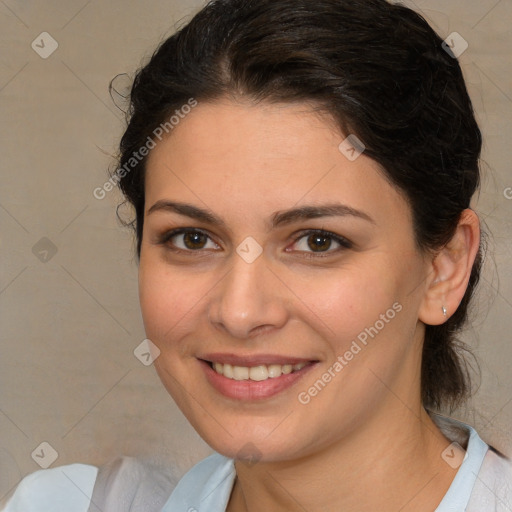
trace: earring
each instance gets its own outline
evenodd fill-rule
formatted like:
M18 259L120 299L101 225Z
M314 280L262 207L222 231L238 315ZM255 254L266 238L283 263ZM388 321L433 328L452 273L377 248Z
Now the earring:
M442 309L443 314L446 318L447 314L447 310L445 306L443 304Z

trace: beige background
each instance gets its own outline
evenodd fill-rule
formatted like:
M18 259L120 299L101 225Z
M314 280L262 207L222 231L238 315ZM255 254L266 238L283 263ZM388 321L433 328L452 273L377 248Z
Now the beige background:
M0 497L16 484L20 477L39 468L30 455L41 442L48 442L59 454L53 465L81 462L99 464L118 454L143 455L175 460L181 473L212 451L197 435L159 384L152 366L145 367L132 354L144 337L137 296L136 270L131 234L118 225L114 209L120 197L113 191L103 200L94 199L92 191L105 182L124 120L108 94L108 83L117 73L132 72L150 55L156 44L192 15L203 2L178 0L132 1L58 0L0 0L0 105L1 109L0 268L0 328L2 352L0 374ZM407 3L424 13L443 37L456 30L470 45L460 58L485 138L483 187L475 207L493 235L489 246L494 255L487 263L475 320L464 336L478 356L482 371L481 387L470 404L453 415L474 424L482 437L512 456L512 337L512 198L512 173L510 169L510 131L512 122L511 1L418 0ZM30 46L40 33L47 32L58 42L58 49L44 60Z

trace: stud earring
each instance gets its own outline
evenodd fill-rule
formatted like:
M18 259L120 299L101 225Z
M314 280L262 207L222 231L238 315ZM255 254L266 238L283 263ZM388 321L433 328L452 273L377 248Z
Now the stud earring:
M447 310L445 306L443 304L442 309L443 314L446 318L447 314Z

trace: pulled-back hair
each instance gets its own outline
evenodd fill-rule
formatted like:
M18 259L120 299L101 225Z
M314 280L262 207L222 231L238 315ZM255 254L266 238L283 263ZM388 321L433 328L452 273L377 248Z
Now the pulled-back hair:
M127 167L134 154L154 135L154 130L192 98L199 102L229 97L271 102L308 102L333 117L343 135L355 134L366 146L365 154L381 165L388 180L406 197L412 210L416 244L420 250L433 255L453 238L460 217L479 185L479 162L482 140L458 61L442 44L442 40L419 14L401 5L375 0L214 0L208 4L174 35L161 44L148 63L136 75L131 92L127 127L120 144L120 168L130 169L120 180L120 188L135 210L134 226L137 239L137 253L140 257L144 217L144 181L146 157ZM479 278L483 254L480 246L463 301L444 324L435 326L427 325L422 358L421 390L423 406L433 409L458 406L471 392L471 381L463 352L468 349L456 338L467 318L469 304Z

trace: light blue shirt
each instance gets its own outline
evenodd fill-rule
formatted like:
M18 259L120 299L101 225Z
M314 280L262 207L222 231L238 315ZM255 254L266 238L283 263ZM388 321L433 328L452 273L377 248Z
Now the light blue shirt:
M451 441L457 440L447 426L462 427L469 435L465 457L450 487L435 512L512 512L512 462L508 459L503 458L491 450L472 427L456 420L436 415L436 422ZM24 478L3 510L5 512L88 512L98 469L89 465L75 464L56 468L38 471ZM234 460L215 453L198 463L180 479L160 512L225 512L236 476ZM126 510L132 510L128 504Z

